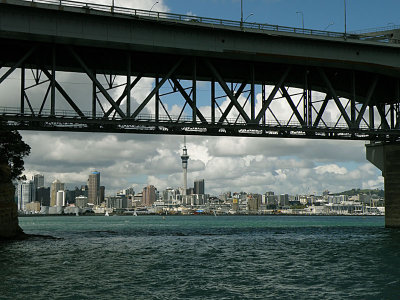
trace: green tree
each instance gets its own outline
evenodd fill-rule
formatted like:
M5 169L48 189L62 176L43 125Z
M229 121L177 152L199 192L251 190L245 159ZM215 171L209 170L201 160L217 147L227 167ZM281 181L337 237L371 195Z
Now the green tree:
M17 179L25 179L21 176L24 169L24 163L23 158L30 154L30 146L25 143L22 139L21 135L17 131L13 130L8 130L5 125L6 124L4 120L0 119L0 163L1 167L0 172L0 180L5 183L10 182Z
M7 130L5 121L0 118L0 239L10 239L26 237L18 223L17 205L14 201L15 188L12 182L17 179L23 179L22 173L24 169L24 163L23 158L30 154L30 148L22 139L21 135L16 130Z

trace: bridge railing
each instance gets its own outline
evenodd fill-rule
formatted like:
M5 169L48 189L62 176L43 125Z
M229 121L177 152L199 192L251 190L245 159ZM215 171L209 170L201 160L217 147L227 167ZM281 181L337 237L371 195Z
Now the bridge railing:
M51 115L51 111L48 109L43 109L39 114L36 110L33 114L27 109L22 113L18 107L0 107L0 116L24 117L31 118L39 117L44 121L51 118L56 118L61 123L70 121L88 120L109 121L119 122L122 124L129 123L129 121L135 121L136 124L141 123L148 125L154 124L152 125L173 124L186 124L191 125L195 124L199 126L203 125L199 119L194 123L192 117L183 115L179 116L161 114L157 117L153 114L141 114L132 119L123 119L119 117L107 117L105 118L103 113L97 112L94 118L91 111L81 111L86 116L82 117L78 116L76 112L72 110L57 110L54 115ZM300 129L305 127L301 123L292 120L289 122L286 120L267 120L262 123L255 125L260 127L260 131L263 127L276 128ZM226 118L222 123L212 122L211 118L205 117L207 124L211 125L238 126L251 126L243 118ZM312 125L306 127L311 127L317 129L324 129L347 130L349 129L346 123L336 122L324 122L316 127ZM366 125L360 124L357 130L365 131L371 129Z
M268 31L274 31L315 36L330 37L347 39L368 40L368 35L364 32L356 32L346 33L300 28L276 25L265 23L247 22L196 16L185 15L166 12L162 12L123 7L113 5L109 5L71 0L21 0L33 3L41 3L55 5L62 7L77 7L92 10L102 11L126 15L139 18L149 18L157 20L165 20L181 22L198 23L217 26L224 26L238 28L242 30L251 29L249 30ZM392 39L389 40L386 39L382 40L374 40L380 42L400 42Z

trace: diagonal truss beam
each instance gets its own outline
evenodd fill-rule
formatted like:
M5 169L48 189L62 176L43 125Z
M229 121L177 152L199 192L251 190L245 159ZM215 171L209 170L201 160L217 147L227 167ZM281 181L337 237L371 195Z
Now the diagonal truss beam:
M221 87L229 98L238 111L245 121L249 124L252 122L233 94L222 77L216 69L208 59L204 59L204 61L219 83Z
M165 76L155 87L146 98L139 106L131 116L134 120L137 116L143 109L154 96L168 79L170 79L170 78L181 64L184 58L180 58L172 67L168 73Z
M374 92L379 79L378 75L376 75L372 84L369 88L366 99L361 108L359 112L358 116L356 120L356 126L359 127L362 119L365 113L366 109L369 105L372 98L372 96Z
M387 121L387 115L385 111L385 106L383 105L377 105L377 109L379 114L381 118L381 125L383 129L389 129L390 127Z
M285 97L288 103L293 111L293 112L296 116L301 125L305 126L306 125L296 106L291 98L291 97L284 86L280 86L282 87L280 88L283 96Z
M68 103L75 111L80 117L85 117L85 116L79 108L71 98L68 94L56 80L55 82L55 86L56 88L65 99ZM44 69L41 69L42 71L50 81L53 80L53 77L48 70Z
M34 46L13 66L9 68L10 69L6 71L0 79L0 84L12 73L24 63L32 54L37 48L37 46Z
M291 70L291 66L289 66L285 71L278 82L275 86L274 88L267 99L264 102L260 111L257 116L254 122L258 124L268 108L275 96L278 91L283 84Z
M194 101L191 98L186 92L185 90L176 78L171 78L171 79L175 86L185 99L192 109L193 110L195 110L197 116L201 121L203 123L207 123L207 121L200 111L198 109L194 109L196 108Z
M223 113L218 122L219 123L223 123L223 122L227 117L234 105L232 101L231 101L228 106ZM242 93L247 84L246 80L245 82L242 83L238 90L234 95L235 98L238 99Z
M116 111L117 111L121 118L125 118L125 115L120 108L114 101L113 99L98 80L91 70L90 70L79 56L74 50L73 48L69 46L68 48L73 57L74 57L81 66L85 72L107 100Z
M123 92L116 102L116 103L119 107L125 97L128 95L128 89L130 94L131 91L141 79L143 75L144 74L139 74L133 81L128 88L128 86L126 86ZM108 111L104 114L104 118L106 118L115 111L114 107L110 107Z
M348 126L350 129L352 126L352 124L350 119L346 111L342 105L332 85L325 72L322 68L318 68L318 70L325 83L330 95L331 95L340 111Z
M325 111L326 108L328 103L331 98L329 95L330 94L326 94L325 98L321 106L317 116L316 118L313 126L316 127L318 127L320 121L322 120L322 116Z

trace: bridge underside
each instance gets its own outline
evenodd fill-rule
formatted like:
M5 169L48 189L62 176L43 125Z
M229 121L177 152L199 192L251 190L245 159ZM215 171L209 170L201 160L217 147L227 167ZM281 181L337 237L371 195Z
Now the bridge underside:
M52 44L19 40L1 39L0 46L1 71L0 87L5 89L13 82L13 92L3 93L0 102L0 113L10 128L24 130L115 132L205 135L258 136L333 139L396 141L400 135L399 91L399 78L361 71L293 63L290 59L285 63L280 58L274 61L271 57L264 61L236 60L194 55L157 53L83 46ZM71 84L71 80L79 80L80 86Z

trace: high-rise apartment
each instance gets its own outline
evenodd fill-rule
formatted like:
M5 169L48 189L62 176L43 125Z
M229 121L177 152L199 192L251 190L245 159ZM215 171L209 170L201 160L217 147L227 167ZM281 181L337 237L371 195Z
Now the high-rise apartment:
M88 184L88 203L93 203L91 204L99 205L100 203L100 172L96 171L94 171L89 175Z
M56 206L57 194L58 191L63 191L65 188L65 184L61 182L57 179L52 183L51 187L50 196L50 206Z
M142 204L146 206L151 206L156 200L156 189L153 185L149 185L143 189L143 197Z

